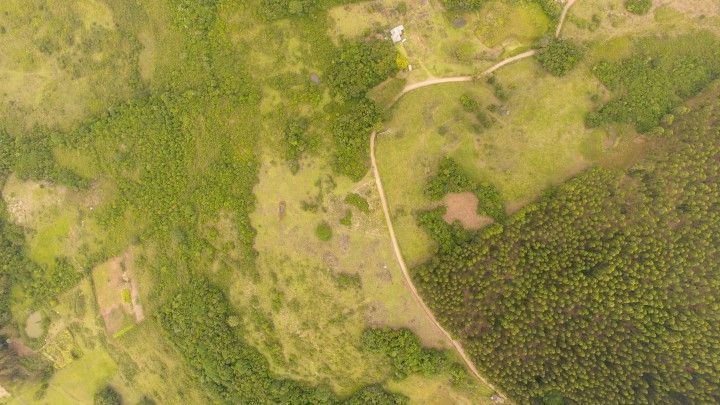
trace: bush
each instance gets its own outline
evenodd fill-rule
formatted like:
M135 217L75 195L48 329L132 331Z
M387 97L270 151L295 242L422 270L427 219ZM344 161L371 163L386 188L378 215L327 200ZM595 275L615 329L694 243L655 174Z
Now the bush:
M107 385L97 391L94 397L94 405L122 405L122 397L111 385Z
M343 225L348 227L352 225L352 211L348 209L343 217L344 218L341 218L339 222Z
M548 45L540 49L536 57L543 67L550 73L555 76L563 76L575 67L583 58L583 52L576 44L569 40L556 38L551 40Z
M626 9L633 14L642 15L646 14L650 10L652 6L652 0L625 0L624 4Z
M620 61L601 61L592 68L594 75L615 95L610 101L586 117L586 124L591 127L613 122L633 124L639 132L649 132L659 125L662 118L685 100L701 91L706 85L720 76L720 42L715 35L706 31L670 38L641 38L636 40L632 56Z
M506 217L504 205L500 192L493 184L487 183L478 183L471 178L457 162L450 158L445 157L440 163L436 175L428 179L425 188L425 192L432 200L440 200L450 193L467 192L472 192L478 197L478 212L482 214L487 215L500 222L504 221Z
M364 213L369 213L369 204L365 198L360 195L356 193L351 193L346 196L345 201L348 204L355 207L360 211Z
M364 349L373 352L382 354L390 361L395 379L403 379L411 374L418 373L431 375L436 374L446 369L450 363L444 352L433 349L423 348L419 339L413 332L407 329L373 328L364 330L362 337L362 344Z
M350 405L403 405L409 402L408 398L401 394L392 393L385 391L380 385L372 385L363 388L344 401L343 404Z
M299 162L304 153L315 147L317 140L310 137L308 133L309 124L307 119L303 118L288 120L285 126L283 139L283 143L286 149L286 157L291 171L294 175L299 169Z
M376 104L366 98L336 106L337 111L332 114L330 126L331 127L335 151L332 163L333 170L340 174L345 175L356 181L361 179L367 173L369 166L369 137L374 127L380 120L381 116L380 111Z
M458 12L477 11L481 9L485 2L485 0L443 0L443 3L447 11L454 12Z
M322 241L328 241L332 239L333 233L331 226L326 222L325 221L317 225L315 232L316 236Z

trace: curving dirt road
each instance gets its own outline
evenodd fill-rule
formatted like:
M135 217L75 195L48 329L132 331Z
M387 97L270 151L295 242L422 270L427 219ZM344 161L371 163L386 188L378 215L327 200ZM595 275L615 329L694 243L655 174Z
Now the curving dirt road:
M571 7L572 7L576 0L568 0L563 9L560 18L555 34L556 37L559 37L568 13Z
M375 149L376 131L371 134L370 150L372 170L380 197L381 204L395 254L402 271L405 281L410 291L431 322L435 325L452 345L465 363L468 368L476 378L496 392L503 398L507 397L481 376L474 364L464 350L461 344L452 337L439 323L430 309L425 303L419 294L412 280L400 249L396 236L390 214L382 182L380 177L376 160Z
M434 85L446 83L463 82L471 81L477 78L489 75L502 67L515 62L536 55L536 50L530 50L520 54L507 58L485 70L477 76L461 76L441 78L436 78L408 85L396 97L390 105L391 106L401 99L404 95L417 89Z
M466 353L460 343L454 339L446 329L439 323L430 309L419 294L412 280L401 252L394 229L386 197L377 165L375 152L377 132L373 131L370 138L370 148L371 166L376 185L378 190L383 211L395 255L402 271L405 281L410 291L431 322L435 325L453 346L468 368L477 379L495 391L503 399L508 399L502 392L490 383L480 374L472 361ZM444 83L465 82L475 80L474 76L456 76L458 77L436 78L406 86L399 95L395 98L390 106L394 105L403 95L420 88ZM485 76L490 74L504 66L535 55L537 50L530 50L506 59L492 66L481 73L477 77ZM556 31L555 36L559 37L568 13L570 9L577 0L568 0L563 9Z

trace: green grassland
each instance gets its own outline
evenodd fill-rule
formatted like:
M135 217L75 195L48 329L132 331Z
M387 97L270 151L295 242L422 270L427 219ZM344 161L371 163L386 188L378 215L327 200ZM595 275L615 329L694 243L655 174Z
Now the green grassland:
M429 240L415 223L415 213L433 204L423 192L425 181L434 171L442 156L452 156L478 180L488 181L497 186L510 210L516 209L536 197L544 190L581 170L604 154L614 152L605 148L607 135L598 130L586 130L583 121L592 104L588 96L597 88L586 69L578 69L562 80L545 75L533 60L528 60L508 67L497 74L497 82L508 90L508 99L503 103L497 99L490 86L484 83L468 84L450 84L419 90L404 97L393 111L393 117L386 123L387 133L379 138L378 163L385 182L399 237L410 263L417 263L427 257ZM488 112L495 122L489 129L478 128L474 117L463 110L459 96L470 94L485 108L490 105L504 105L508 115ZM628 141L620 140L618 146Z
M388 38L390 29L400 24L404 24L406 42L401 45L414 69L408 76L408 82L420 81L430 77L441 77L473 74L481 71L501 59L526 50L550 29L550 20L538 5L530 2L492 1L486 3L479 12L450 18L437 1L412 1L382 0L337 7L330 11L333 23L329 30L335 39L361 37L373 32Z
M123 34L123 27L107 4L95 0L61 1L32 1L10 0L0 5L0 45L4 53L0 66L0 107L4 126L17 130L27 130L38 126L68 130L75 123L104 111L109 105L125 100L134 95L137 78L137 66L132 62L138 49L137 43Z
M84 280L79 286L60 297L58 304L49 310L50 321L43 348L38 350L41 356L48 358L57 370L47 382L47 386L29 384L18 388L9 403L14 404L34 403L55 404L91 403L94 393L108 382L121 392L126 401L134 403L147 396L165 403L175 403L182 398L192 403L203 403L206 399L187 376L185 365L177 360L177 354L168 349L159 330L151 323L143 323L119 339L112 339L105 336L105 327L98 314L93 287L89 280ZM38 391L47 392L41 397L37 396Z
M315 159L304 160L302 170L293 175L284 163L270 163L271 155L267 155L269 161L260 169L260 180L255 189L258 201L252 220L257 232L255 247L259 253L257 273L239 276L231 289L233 300L242 312L254 314L244 319L248 339L265 353L277 373L315 383L327 382L341 393L350 393L363 384L383 381L388 371L378 357L362 351L358 338L368 325L411 328L428 346L446 348L446 343L426 318L407 290L389 244L377 196L370 178L354 184L341 177L329 177L322 161ZM418 375L412 378L428 387L425 393L401 390L416 403L424 403L424 394L446 401L456 398L488 399L491 392L481 389L457 389L442 377L426 377ZM367 214L343 202L349 192L358 192L369 200L371 210ZM317 239L314 234L315 225L324 219L333 228L333 237L328 243ZM344 227L339 222L348 208L353 211L352 226Z
M586 54L585 60L568 74L560 78L549 75L533 60L528 59L503 68L494 75L493 84L480 80L470 84L447 84L420 89L403 97L390 113L385 123L386 133L378 138L378 160L401 245L411 265L426 260L433 251L433 241L417 226L416 213L434 206L423 190L427 178L433 174L439 160L449 155L459 162L476 180L490 182L499 188L509 212L513 212L539 197L542 193L594 164L625 167L641 156L649 139L636 133L630 126L620 123L590 129L584 124L587 114L612 97L590 69L602 60L618 61L630 56L634 46L633 35L653 35L665 31L664 26L652 20L638 24L626 20L618 29L619 36L613 36L616 28L608 28L602 35L583 26L573 17L564 33L567 38L578 34ZM488 128L478 127L478 120L462 108L461 97L471 95L494 123ZM679 35L705 19L686 15L678 15L675 28ZM597 10L600 3L581 1L577 11L581 17L589 10ZM494 89L499 85L502 89L500 94ZM619 13L625 9L613 6Z
M696 30L704 29L720 33L718 26L720 18L717 14L717 4L711 0L701 0L689 2L673 2L662 4L658 4L647 14L638 16L629 12L625 9L623 0L591 0L578 3L574 5L566 26L563 31L564 36L577 39L581 41L603 41L616 37L635 35L660 34L670 32L677 34L690 29Z

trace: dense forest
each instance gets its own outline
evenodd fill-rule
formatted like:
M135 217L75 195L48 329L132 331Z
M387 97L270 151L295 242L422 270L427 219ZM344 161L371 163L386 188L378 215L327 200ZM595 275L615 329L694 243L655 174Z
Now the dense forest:
M457 243L414 271L414 276L439 319L463 340L467 349L487 375L519 401L568 401L574 403L717 403L720 399L720 345L720 316L718 296L720 285L720 223L718 202L720 198L720 106L717 89L694 102L691 111L679 116L664 132L674 134L648 158L624 171L595 167L547 193L543 198L512 216L504 225L493 225L464 242Z

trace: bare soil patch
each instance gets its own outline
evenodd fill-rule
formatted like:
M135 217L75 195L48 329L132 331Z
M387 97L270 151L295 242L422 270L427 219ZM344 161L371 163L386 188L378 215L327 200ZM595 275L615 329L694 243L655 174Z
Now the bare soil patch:
M93 270L93 277L96 289L96 299L108 333L113 334L143 320L145 316L142 306L139 301L139 290L137 282L131 271L134 263L134 255L131 247L127 252L100 265Z
M465 192L461 193L451 193L446 196L443 201L447 208L446 213L443 218L448 224L458 220L464 228L472 230L477 230L488 224L492 223L492 219L485 216L481 216L477 213L478 205L478 199L476 195L470 192Z
M26 322L25 331L28 336L33 339L40 338L43 334L44 330L42 324L42 315L39 311L35 311L27 318Z

